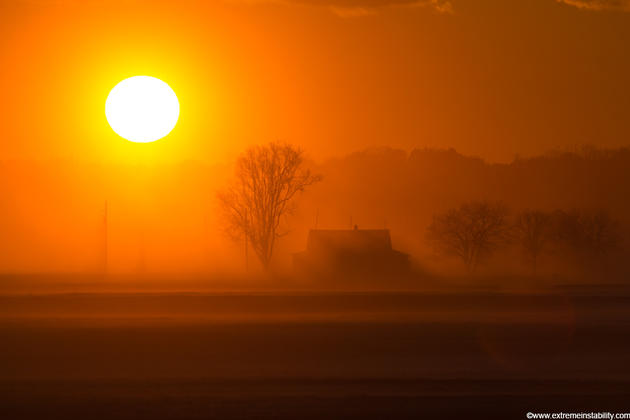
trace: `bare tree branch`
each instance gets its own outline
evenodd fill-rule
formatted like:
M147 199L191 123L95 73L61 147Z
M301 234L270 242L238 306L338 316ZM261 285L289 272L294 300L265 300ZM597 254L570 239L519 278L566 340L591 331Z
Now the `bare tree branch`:
M230 187L218 194L219 201L226 215L228 231L234 239L247 238L264 268L268 269L277 239L283 235L280 231L282 219L294 210L294 198L309 186L321 180L321 176L313 174L304 165L302 151L290 145L271 143L264 146L256 146L246 151L237 161L234 182Z
M516 235L521 245L525 257L532 267L532 273L536 275L539 257L549 242L553 237L553 219L551 214L536 210L525 210L518 215L515 222L514 229Z
M506 241L508 236L507 215L507 210L503 204L499 203L477 202L469 202L456 209L452 209L443 214L434 216L432 224L428 227L427 238L440 253L457 257L461 259L470 273L474 272L482 259L490 255L502 244Z

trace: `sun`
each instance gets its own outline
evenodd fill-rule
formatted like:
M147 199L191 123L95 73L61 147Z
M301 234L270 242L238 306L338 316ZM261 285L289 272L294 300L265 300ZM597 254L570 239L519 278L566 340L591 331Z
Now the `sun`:
M180 109L178 98L173 90L168 84L157 78L148 76L134 76L121 81L110 91L105 104L105 112L108 123L117 134L127 140L138 143L148 143L161 139L170 133L178 121Z

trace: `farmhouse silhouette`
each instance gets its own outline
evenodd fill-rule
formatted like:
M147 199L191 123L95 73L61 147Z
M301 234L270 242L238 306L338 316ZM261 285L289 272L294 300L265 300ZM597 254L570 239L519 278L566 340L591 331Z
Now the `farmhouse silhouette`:
M294 272L307 276L359 276L368 274L372 276L380 276L406 273L409 269L409 255L393 249L389 229L360 229L355 225L354 229L343 229L333 230L313 229L309 231L306 250L293 255Z

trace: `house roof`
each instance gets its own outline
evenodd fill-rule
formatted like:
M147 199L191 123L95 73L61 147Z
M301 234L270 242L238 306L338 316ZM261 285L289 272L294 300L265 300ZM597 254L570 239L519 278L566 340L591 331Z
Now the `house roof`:
M307 251L312 252L335 252L346 251L359 252L392 251L391 239L389 230L385 229L372 230L362 229L354 229L350 230L310 230L307 242Z

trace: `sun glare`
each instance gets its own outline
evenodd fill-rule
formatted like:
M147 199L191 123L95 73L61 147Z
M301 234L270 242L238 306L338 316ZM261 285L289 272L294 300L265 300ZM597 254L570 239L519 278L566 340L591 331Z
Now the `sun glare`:
M111 90L106 101L105 110L107 120L114 131L120 136L132 142L145 143L156 141L168 135L176 125L179 115L179 102L175 93L169 85L161 80L150 76L136 76L124 80L119 83Z

